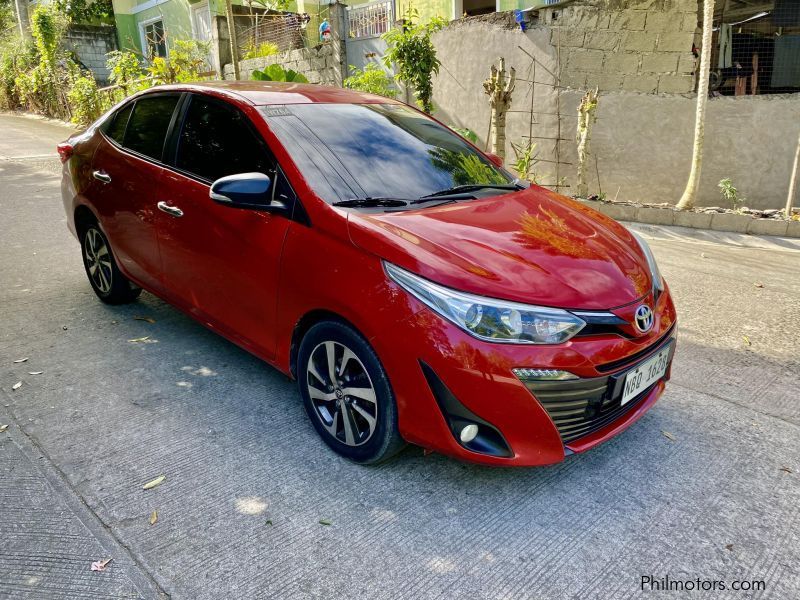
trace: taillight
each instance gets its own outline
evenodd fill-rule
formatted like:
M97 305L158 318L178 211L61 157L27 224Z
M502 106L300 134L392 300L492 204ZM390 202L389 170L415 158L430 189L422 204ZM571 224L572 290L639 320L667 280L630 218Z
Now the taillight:
M67 142L63 142L57 145L57 151L59 155L61 162L64 163L72 156L73 150L73 146Z

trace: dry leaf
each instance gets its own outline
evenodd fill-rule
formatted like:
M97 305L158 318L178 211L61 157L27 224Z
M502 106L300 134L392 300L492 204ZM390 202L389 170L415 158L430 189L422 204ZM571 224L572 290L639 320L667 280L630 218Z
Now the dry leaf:
M20 388L22 385L22 381L19 381L12 386L12 390L16 390Z
M29 375L36 375L43 374L43 371L32 371L34 372L29 372Z
M732 551L734 546L732 545L734 544L727 544L725 547L727 550Z
M746 346L751 346L751 341L749 337L745 335L744 337L743 335L743 340Z
M28 356L24 358L19 359L12 361L15 363L23 363L29 360Z
M754 285L754 286L758 288L762 288L764 287L763 283L759 282L755 282Z
M142 489L144 490L148 490L158 486L166 480L165 475L161 475L153 480L145 484Z
M114 558L110 558L100 561L93 562L91 565L91 571L104 571L106 567Z
M148 340L150 336L146 336L138 338L130 339L127 341L134 343L140 342L144 342Z
M319 522L319 524L327 526L329 526L332 524L330 520L326 519L320 519Z
M793 473L792 469L788 467L784 466L782 466L779 470L790 474Z
M134 320L143 321L152 324L156 323L156 320L151 317L147 316L137 316L133 317Z
M157 510L153 510L152 514L150 515L149 522L151 526L155 524L158 520L158 517Z
M662 434L667 438L672 441L676 441L676 438L672 433L662 430Z
M0 425L0 433L5 432L9 426L8 424L4 425Z

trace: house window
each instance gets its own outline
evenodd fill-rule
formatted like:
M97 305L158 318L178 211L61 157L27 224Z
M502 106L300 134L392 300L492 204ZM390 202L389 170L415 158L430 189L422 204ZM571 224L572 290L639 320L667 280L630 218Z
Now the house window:
M148 22L142 23L141 25L143 44L143 48L147 57L151 60L156 57L166 58L167 54L166 36L162 19L158 19Z

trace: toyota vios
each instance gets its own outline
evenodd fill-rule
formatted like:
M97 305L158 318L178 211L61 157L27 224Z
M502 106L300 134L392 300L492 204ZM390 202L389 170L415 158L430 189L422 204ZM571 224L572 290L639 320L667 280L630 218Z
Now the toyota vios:
M306 411L317 432L333 450L357 462L372 463L391 456L407 442L465 460L495 465L543 465L591 448L628 427L654 404L665 388L675 347L676 315L669 291L646 242L614 221L570 199L513 178L496 157L485 154L441 124L407 105L386 98L322 86L246 82L158 87L131 97L58 148L63 164L62 194L69 227L80 241L87 277L98 298L110 304L130 302L146 289L297 380Z

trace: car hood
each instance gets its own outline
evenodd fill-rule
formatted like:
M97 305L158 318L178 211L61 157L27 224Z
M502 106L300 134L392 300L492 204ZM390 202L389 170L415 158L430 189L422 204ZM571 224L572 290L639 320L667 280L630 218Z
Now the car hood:
M410 271L451 288L491 297L545 306L579 309L610 309L636 301L648 293L652 284L646 259L634 238L627 229L611 219L579 203L541 188L533 186L520 192L429 208L394 212L368 213L353 210L347 218L351 240L359 247Z

